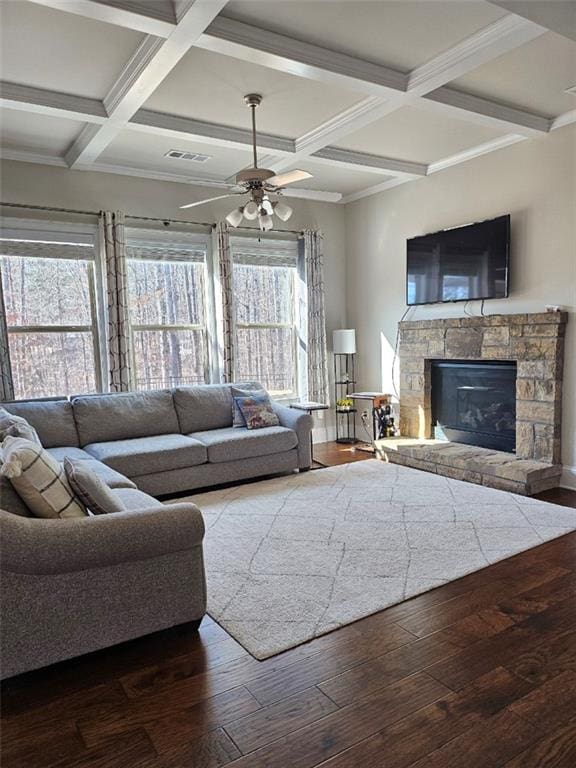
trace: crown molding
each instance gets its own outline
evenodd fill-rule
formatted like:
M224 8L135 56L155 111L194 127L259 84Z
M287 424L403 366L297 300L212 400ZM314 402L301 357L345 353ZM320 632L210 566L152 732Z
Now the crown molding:
M139 80L143 75L165 43L164 39L148 35L143 39L104 98L104 105L109 115L113 116L114 112L122 107L127 108L127 103Z
M527 137L517 134L510 134L452 155L432 163L428 167L428 171L427 175L430 175L498 150L526 140Z
M313 153L310 158L316 161L323 161L331 165L338 165L356 170L363 170L369 172L413 178L426 175L428 167L424 164L388 158L375 155L342 149L330 146Z
M102 101L95 99L3 81L0 84L0 106L45 115L102 124L107 120L108 116Z
M339 203L346 204L355 202L366 197L372 196L396 187L408 183L414 179L407 177L398 177L393 179L353 193L343 196Z
M51 155L24 150L19 150L8 148L2 148L0 160L8 160L43 165L47 165L66 168L68 167L65 159L60 156Z

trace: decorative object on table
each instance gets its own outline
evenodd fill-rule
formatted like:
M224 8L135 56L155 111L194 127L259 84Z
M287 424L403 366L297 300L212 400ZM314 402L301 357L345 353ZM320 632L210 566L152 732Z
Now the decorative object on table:
M326 410L330 407L326 404L308 401L308 402L291 403L289 408L306 411L311 417L314 411ZM328 466L314 458L313 451L313 442L312 429L310 433L311 468L314 469L314 464L318 465L318 467L324 468Z
M355 364L356 342L354 329L337 329L333 333L334 373L335 398L336 442L349 444L358 442L356 435L355 414L354 402L350 399L350 394L355 384Z

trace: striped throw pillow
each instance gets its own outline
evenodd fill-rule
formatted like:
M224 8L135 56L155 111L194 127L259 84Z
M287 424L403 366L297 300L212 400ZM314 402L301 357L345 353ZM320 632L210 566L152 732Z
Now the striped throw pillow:
M45 449L33 442L24 438L7 436L2 443L3 464L0 470L0 474L9 479L15 490L32 514L38 517L59 519L88 516L86 509L75 496L66 478L64 469Z

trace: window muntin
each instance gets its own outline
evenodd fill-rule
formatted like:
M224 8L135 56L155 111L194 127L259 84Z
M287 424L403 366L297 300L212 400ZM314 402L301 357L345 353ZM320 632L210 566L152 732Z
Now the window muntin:
M233 264L233 302L235 317L235 377L238 381L257 380L275 397L295 397L297 393L298 372L297 353L298 326L296 297L297 261L297 242L257 242L239 238L232 241Z
M95 288L95 258L92 238L79 238L79 242L63 237L61 242L56 242L54 237L43 241L40 233L30 238L0 238L0 265L14 393L17 399L46 397L98 391L101 387Z
M195 242L177 244L130 239L127 246L127 257L129 308L132 342L134 387L140 390L155 389L209 382L209 350L206 313L207 293L206 246Z

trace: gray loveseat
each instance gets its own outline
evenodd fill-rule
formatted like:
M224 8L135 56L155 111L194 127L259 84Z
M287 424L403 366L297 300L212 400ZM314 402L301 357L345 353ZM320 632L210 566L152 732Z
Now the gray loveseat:
M202 549L204 526L200 510L191 502L163 504L152 496L180 492L222 483L310 467L310 417L304 413L274 404L281 426L252 430L232 426L232 398L229 385L208 385L181 389L111 395L80 396L72 399L3 403L3 407L34 425L45 448L60 461L66 456L86 460L123 503L126 511L108 515L54 521L33 518L6 479L0 477L1 571L1 677L7 677L172 626L202 619L207 604Z

